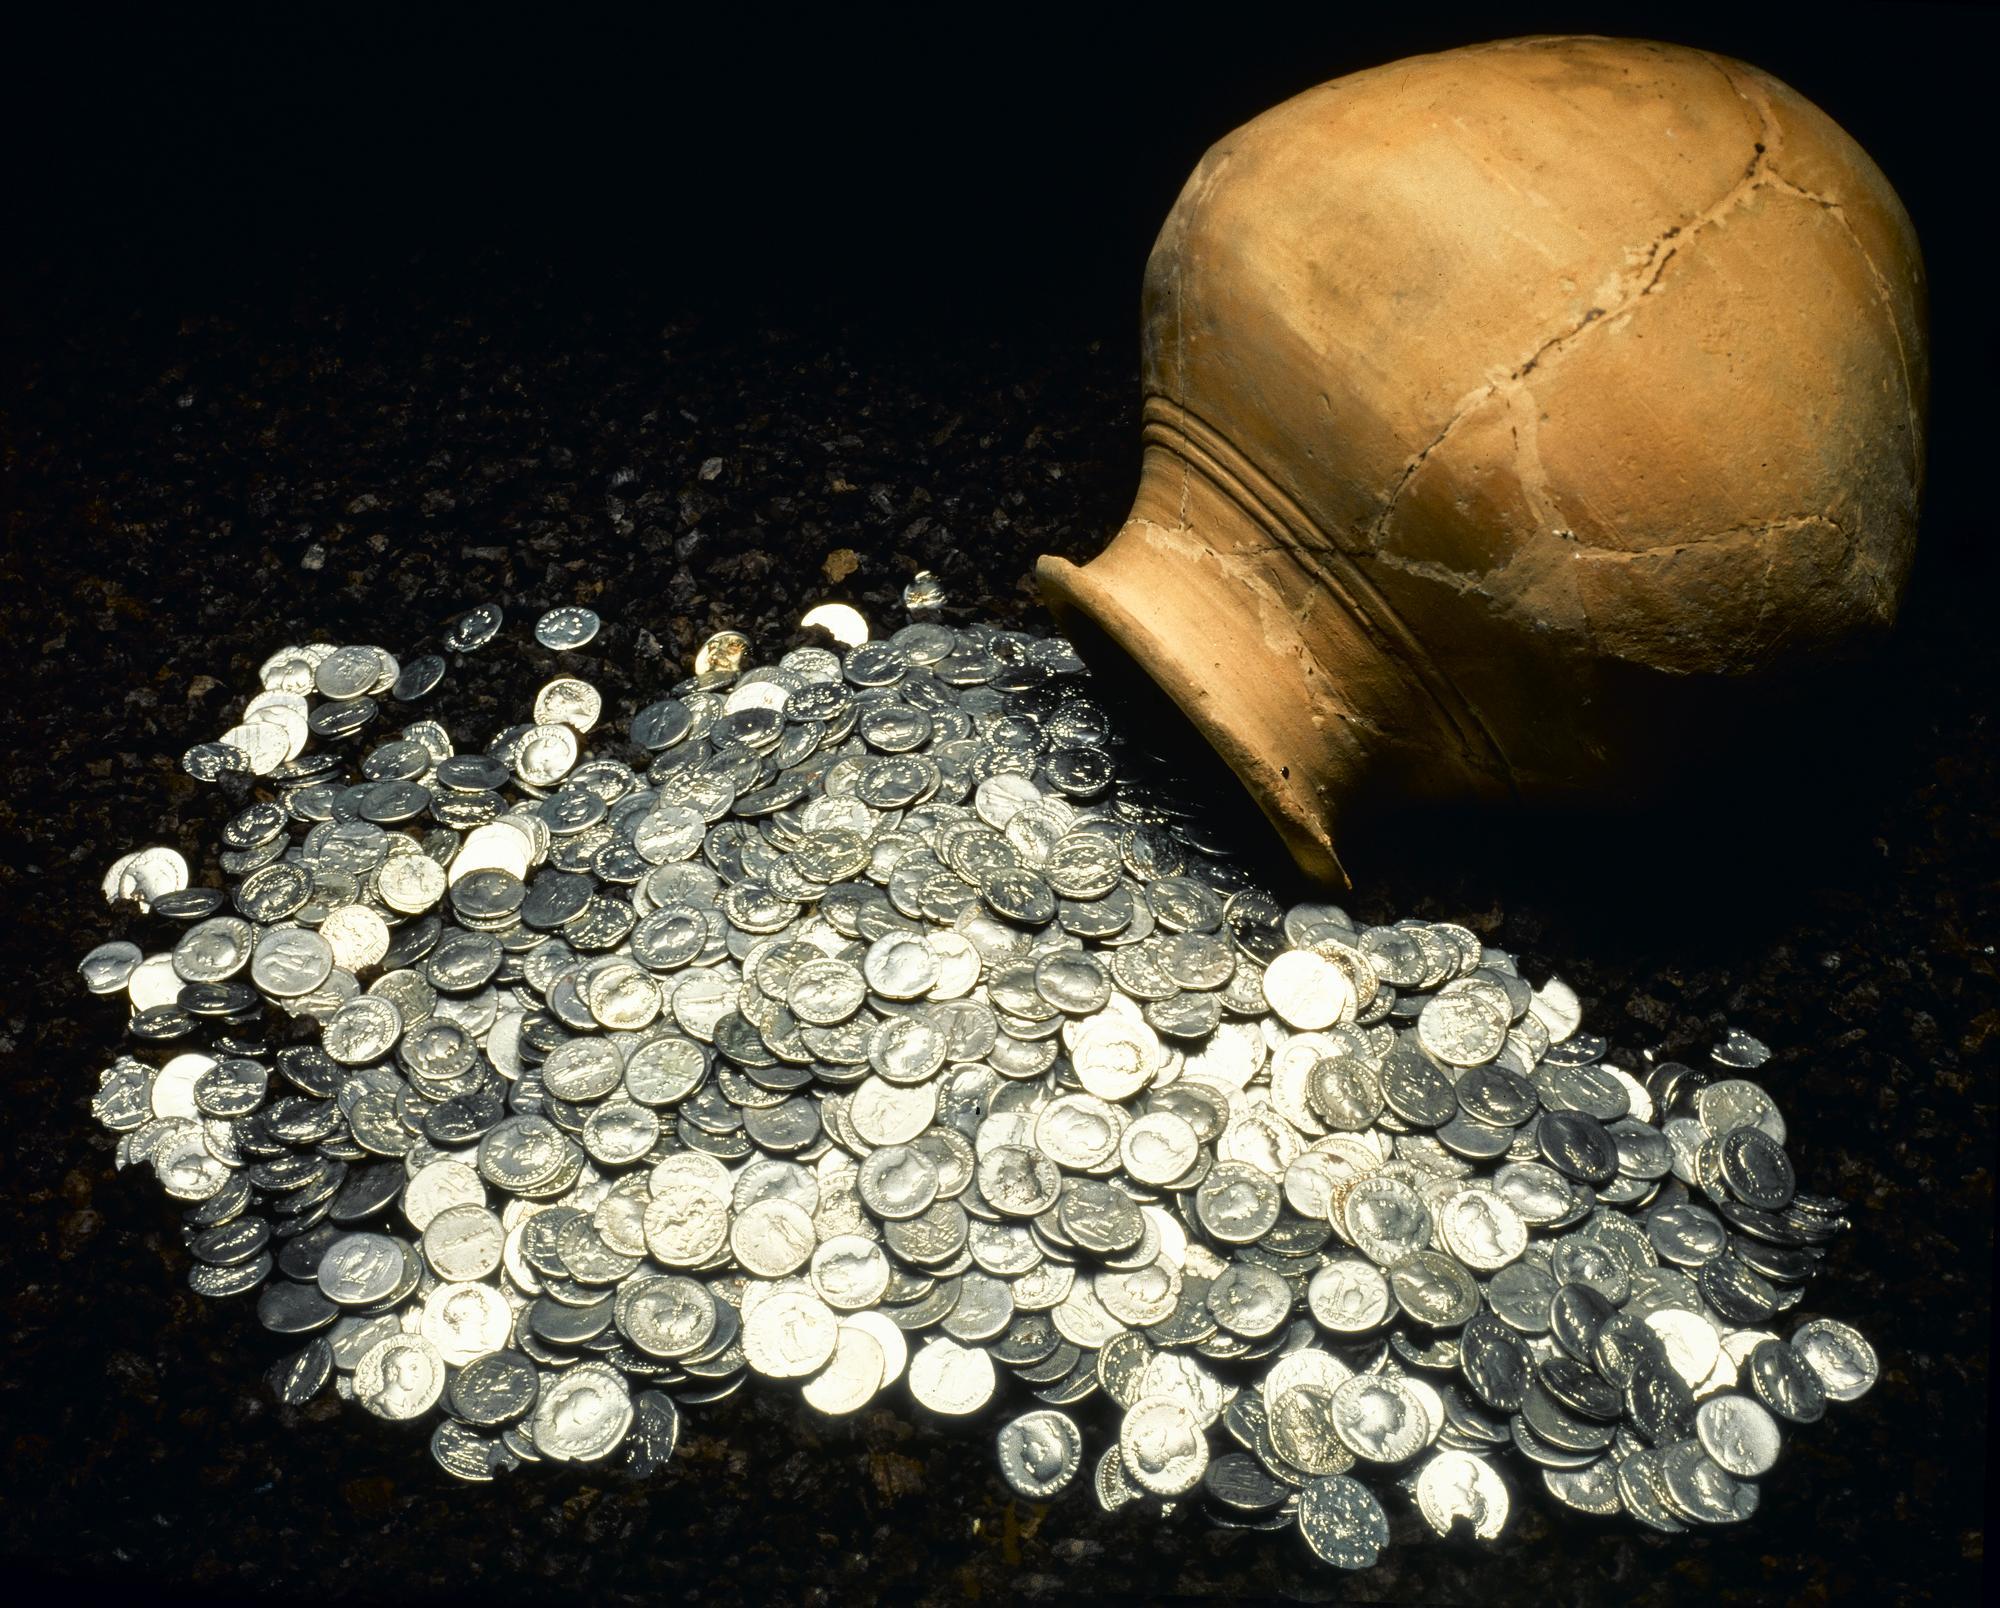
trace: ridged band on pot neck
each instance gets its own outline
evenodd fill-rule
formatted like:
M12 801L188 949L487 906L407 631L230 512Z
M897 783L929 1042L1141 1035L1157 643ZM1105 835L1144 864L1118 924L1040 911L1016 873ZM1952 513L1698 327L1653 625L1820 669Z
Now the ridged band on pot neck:
M1126 656L1170 697L1250 792L1301 870L1325 886L1349 885L1333 843L1342 814L1375 798L1431 799L1512 796L1506 768L1477 722L1372 587L1294 504L1209 425L1162 397L1146 402L1141 482L1132 513L1106 551L1082 569L1052 555L1039 560L1038 575L1046 600L1087 656L1108 646Z

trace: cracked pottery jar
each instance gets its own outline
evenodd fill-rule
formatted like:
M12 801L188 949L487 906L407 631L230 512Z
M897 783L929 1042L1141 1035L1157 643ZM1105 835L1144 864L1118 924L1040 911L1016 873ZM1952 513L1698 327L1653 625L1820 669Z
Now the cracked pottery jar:
M1188 180L1149 257L1143 300L1143 471L1133 513L1106 551L1086 567L1041 559L1044 595L1089 656L1127 657L1164 689L1247 786L1305 872L1339 885L1335 824L1351 809L1400 800L1634 800L1701 751L1700 734L1806 665L1856 646L1892 623L1911 561L1922 478L1927 381L1924 277L1912 224L1882 172L1828 116L1774 78L1740 62L1671 44L1538 36L1407 59L1310 89L1218 141Z

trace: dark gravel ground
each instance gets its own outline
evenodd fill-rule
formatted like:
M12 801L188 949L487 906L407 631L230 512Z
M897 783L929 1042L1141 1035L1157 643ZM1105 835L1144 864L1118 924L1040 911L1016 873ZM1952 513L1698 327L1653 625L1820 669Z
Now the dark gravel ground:
M1131 329L978 334L658 315L499 265L443 289L408 271L225 318L117 311L44 284L50 307L7 404L7 525L0 630L14 663L3 738L5 1164L0 1210L0 1555L41 1594L115 1589L123 1596L738 1601L1056 1597L1595 1603L1972 1601L1983 1570L1996 1041L1994 644L1982 599L1950 572L1971 541L1938 534L1889 653L1838 683L1780 758L1690 769L1682 798L1637 821L1417 820L1377 834L1359 858L1358 912L1461 919L1541 973L1560 968L1619 1047L1701 1055L1727 1023L1766 1038L1802 1184L1850 1199L1860 1227L1838 1245L1808 1306L1858 1323L1883 1356L1880 1387L1793 1442L1751 1526L1673 1539L1577 1518L1530 1489L1498 1549L1431 1543L1406 1511L1380 1567L1354 1579L1321 1570L1295 1538L1101 1515L1084 1492L1045 1509L1010 1501L989 1468L990 1437L943 1434L886 1405L834 1427L763 1391L692 1413L680 1458L651 1485L539 1469L475 1489L442 1478L416 1436L326 1400L301 1413L272 1406L259 1377L278 1349L246 1306L190 1295L173 1212L147 1176L117 1175L87 1097L118 1039L116 1008L83 995L72 970L82 950L133 925L105 909L95 884L116 852L164 840L207 868L227 799L179 774L181 749L222 729L272 646L321 636L414 650L462 605L493 598L510 611L504 638L450 678L436 706L464 734L497 729L547 672L526 628L541 607L588 602L607 629L577 660L621 713L677 677L711 629L738 626L774 656L810 602L845 598L887 623L915 569L940 572L959 616L1046 626L1030 582L1036 553L1087 557L1114 531L1135 478L1138 395Z

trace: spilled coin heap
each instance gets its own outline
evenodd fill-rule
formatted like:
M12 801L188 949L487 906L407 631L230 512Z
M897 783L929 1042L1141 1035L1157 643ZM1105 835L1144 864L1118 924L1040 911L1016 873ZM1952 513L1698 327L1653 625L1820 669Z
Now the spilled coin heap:
M789 1383L821 1414L851 1414L883 1396L996 1429L1001 1476L1036 1502L1085 1480L1105 1508L1198 1506L1219 1524L1297 1529L1317 1556L1345 1569L1373 1563L1400 1500L1437 1530L1497 1538L1526 1479L1566 1506L1669 1530L1748 1518L1786 1433L1870 1388L1878 1365L1862 1335L1826 1318L1777 1332L1846 1219L1839 1201L1798 1190L1774 1100L1748 1077L1769 1052L1733 1032L1705 1070L1665 1061L1617 1067L1560 980L1531 984L1508 956L1454 923L1358 924L1332 904L1281 903L1242 870L1194 800L1112 720L1064 641L917 617L887 639L795 651L762 668L735 632L710 642L690 679L610 732L591 684L556 674L522 723L465 752L440 722L398 719L504 625L491 604L451 622L436 652L402 664L378 646L309 644L273 654L238 724L184 756L188 773L239 793L216 859L225 887L195 887L177 850L146 847L110 868L106 898L147 915L152 952L116 939L82 961L88 989L127 1000L137 1048L100 1074L95 1114L186 1209L191 1286L207 1296L253 1294L264 1327L303 1342L269 1377L291 1405L331 1388L385 1419L428 1420L437 1463L468 1480L539 1460L658 1468L673 1454L681 1407L720 1400L752 1377ZM563 607L534 630L550 655L593 641L597 615ZM1095 1399L1107 1435L1093 1456L1073 1410ZM942 599L923 576L907 601L928 616Z

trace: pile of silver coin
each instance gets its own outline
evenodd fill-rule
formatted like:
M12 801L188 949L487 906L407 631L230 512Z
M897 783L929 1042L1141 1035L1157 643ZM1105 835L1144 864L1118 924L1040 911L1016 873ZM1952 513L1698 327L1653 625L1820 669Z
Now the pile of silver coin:
M1705 1066L1610 1063L1573 993L1451 923L1360 924L1329 903L1280 903L1230 857L1228 838L1112 718L1066 642L937 620L937 590L920 577L909 623L881 641L850 608L814 612L837 641L755 667L735 632L710 640L691 678L611 729L588 681L553 673L524 722L468 746L413 708L502 628L499 607L474 608L408 664L376 646L311 643L273 653L237 724L183 762L237 796L205 888L173 847L142 848L110 867L106 898L147 915L150 951L120 938L83 959L87 988L127 1002L132 1049L99 1075L95 1114L179 1202L197 1292L253 1296L262 1326L303 1345L269 1375L286 1404L332 1389L384 1419L429 1421L436 1462L472 1481L530 1462L664 1464L681 1412L762 1380L840 1416L883 1398L996 1431L1000 1474L1022 1499L1054 1499L1090 1462L1079 1416L1106 1428L1086 1481L1104 1508L1199 1506L1215 1523L1296 1530L1331 1565L1372 1564L1402 1501L1439 1532L1497 1538L1525 1481L1567 1507L1671 1530L1748 1518L1786 1433L1870 1388L1878 1363L1861 1334L1824 1318L1777 1332L1846 1219L1839 1201L1798 1190L1756 1040L1733 1032ZM551 657L593 640L597 616L564 607L535 628Z

